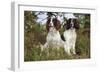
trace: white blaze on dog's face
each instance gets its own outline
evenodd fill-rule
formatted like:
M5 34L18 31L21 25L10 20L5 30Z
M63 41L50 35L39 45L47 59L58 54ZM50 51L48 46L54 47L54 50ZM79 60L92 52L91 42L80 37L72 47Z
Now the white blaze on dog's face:
M53 18L55 17L51 17L50 22L49 32L56 32L56 30L53 23Z
M53 18L51 17L50 21L50 25L53 26L54 26L53 23Z
M71 20L71 24L70 22L71 26L71 29L75 28L74 27L74 23L72 18Z

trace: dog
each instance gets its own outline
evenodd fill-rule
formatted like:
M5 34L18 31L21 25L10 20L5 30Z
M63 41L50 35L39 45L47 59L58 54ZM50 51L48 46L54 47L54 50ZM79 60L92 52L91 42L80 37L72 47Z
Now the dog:
M55 17L56 18L52 17L49 17L47 20L46 27L48 34L47 32L46 43L43 45L42 50L42 51L49 48L53 48L60 49L61 47L66 48L65 42L62 40L60 35L59 30L61 28L61 24L59 20Z
M76 29L79 29L79 23L77 19L78 18L73 17L75 18L71 18L67 19L64 25L65 31L64 31L62 36L63 40L63 42L64 40L66 45L65 52L69 55L71 55L71 51L73 54L76 54L75 47L76 40L77 36Z

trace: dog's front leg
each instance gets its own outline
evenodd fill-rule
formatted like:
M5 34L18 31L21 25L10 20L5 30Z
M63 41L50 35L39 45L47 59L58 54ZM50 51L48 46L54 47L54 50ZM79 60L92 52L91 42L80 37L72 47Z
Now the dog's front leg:
M49 48L49 47L48 43L43 44L45 45L41 45L41 51L43 51L48 48Z
M50 48L48 43L46 42L43 47L43 51L46 52L47 56L49 56L49 48Z
M68 43L64 45L65 52L69 55L71 55L70 49L70 45Z
M43 47L43 50L47 48L48 48L48 43L45 43Z
M75 54L76 54L75 45L75 41L72 46L72 53Z

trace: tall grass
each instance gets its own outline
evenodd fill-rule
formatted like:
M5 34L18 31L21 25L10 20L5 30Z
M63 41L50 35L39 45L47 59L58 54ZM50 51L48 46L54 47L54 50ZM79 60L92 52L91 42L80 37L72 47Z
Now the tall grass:
M24 61L36 61L51 60L62 60L67 59L65 60L74 59L83 59L90 58L90 38L89 34L91 34L86 30L88 29L84 28L77 30L77 38L76 45L75 49L76 47L76 53L78 54L69 56L65 53L64 48L60 48L59 50L50 48L41 52L40 45L40 44L44 44L46 41L46 36L47 34L44 30L37 28L36 29L34 28L33 32L25 32L24 39ZM88 30L90 30L89 27Z

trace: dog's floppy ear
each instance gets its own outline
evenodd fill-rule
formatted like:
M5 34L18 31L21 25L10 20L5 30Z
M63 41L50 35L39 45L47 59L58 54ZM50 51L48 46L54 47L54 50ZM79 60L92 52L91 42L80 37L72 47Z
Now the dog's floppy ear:
M76 19L73 20L74 24L74 27L77 29L79 29L80 25L79 27L79 21Z
M51 18L48 17L47 20L46 25L47 33L49 30L50 22Z
M53 19L54 27L57 29L55 30L59 30L61 28L61 24L59 20L56 18Z

